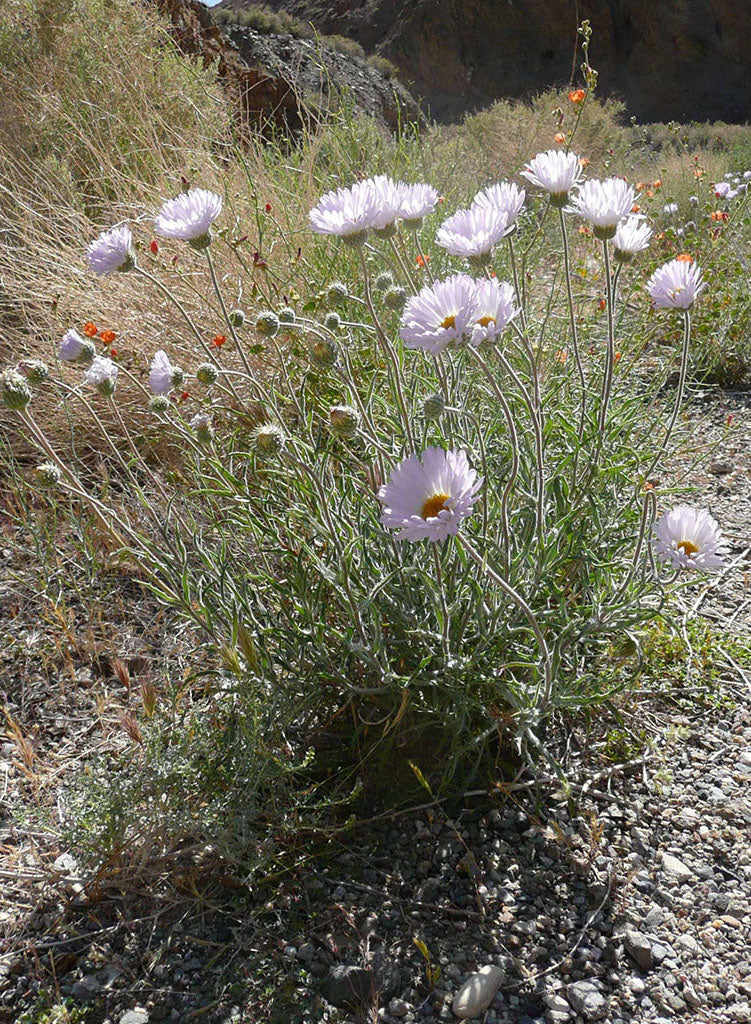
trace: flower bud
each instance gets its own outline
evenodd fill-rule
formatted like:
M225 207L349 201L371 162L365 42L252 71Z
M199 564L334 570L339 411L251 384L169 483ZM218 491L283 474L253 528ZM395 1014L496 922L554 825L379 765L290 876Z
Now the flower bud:
M325 317L323 322L325 327L332 332L339 330L341 323L341 316L336 312L331 310Z
M180 366L172 366L172 372L171 376L172 386L175 388L180 388L183 384L185 380L185 372Z
M339 282L334 282L329 285L326 295L328 302L333 305L336 305L346 300L349 294L346 284Z
M62 476L61 472L57 465L49 461L39 464L35 469L34 475L37 485L41 487L53 487L60 483Z
M353 233L346 235L340 236L342 242L350 248L362 248L367 240L368 230L364 230L362 231Z
M82 344L80 353L76 360L76 361L89 366L93 361L97 354L95 344L87 338Z
M392 273L387 270L379 273L374 280L374 287L376 290L385 292L394 285L394 279Z
M328 339L317 338L310 344L309 353L311 363L318 368L323 369L328 369L335 363L338 355L338 347L334 342Z
M197 413L191 420L189 424L194 431L199 442L203 444L210 444L214 436L214 430L211 421L211 417L204 413Z
M205 233L199 236L187 240L189 244L194 250L203 251L209 247L213 239L213 233L210 227Z
M263 461L272 459L279 455L284 446L285 438L283 430L277 424L264 424L256 429L256 452L258 457Z
M295 310L288 306L281 308L278 314L279 323L286 325L293 325L296 321L296 315Z
M407 299L407 294L405 289L400 286L394 286L387 290L384 297L384 303L390 309L397 311L402 311Z
M218 369L211 363L201 363L196 370L196 379L202 384L208 386L213 384L217 381L219 374Z
M149 404L150 410L157 415L162 415L167 413L170 408L170 402L167 396L159 394L152 397Z
M445 408L445 402L443 397L440 393L436 393L426 398L423 404L423 415L425 419L429 421L434 420L438 420L444 414Z
M276 335L279 329L279 319L276 314L271 311L262 312L256 319L255 324L255 329L261 336L270 338Z
M19 362L17 368L19 373L26 377L31 385L40 385L48 378L50 370L47 364L41 360L35 359L27 359Z
M5 406L14 411L20 411L26 408L32 397L30 385L26 377L14 369L7 369L3 372L0 382L2 386L2 396Z
M231 325L235 328L242 328L245 324L246 320L246 316L243 310L239 309L235 309L230 312L228 318Z
M617 225L593 225L592 229L594 237L600 241L606 241L611 239L615 236L617 229Z
M331 408L329 412L329 417L331 429L336 436L347 439L353 437L357 432L360 422L360 415L354 407L347 405L339 405Z

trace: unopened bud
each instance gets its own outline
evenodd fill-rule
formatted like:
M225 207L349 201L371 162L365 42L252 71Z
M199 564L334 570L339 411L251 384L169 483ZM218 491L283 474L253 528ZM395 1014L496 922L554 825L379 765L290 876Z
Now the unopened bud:
M311 363L315 366L324 369L331 367L336 361L338 354L338 347L334 342L328 339L316 338L312 343L309 350Z
M352 438L356 433L360 423L360 415L354 407L347 405L339 405L331 408L329 412L329 418L332 431L336 436L343 438Z
M35 479L38 486L43 487L53 487L61 482L62 474L58 466L51 462L45 462L38 465L35 470Z
M170 407L170 401L166 395L155 395L150 399L149 406L152 412L158 415L162 415L167 413Z
M179 388L183 385L185 378L185 372L180 366L172 366L172 372L171 376L172 386L175 388Z
M256 429L256 451L259 458L263 460L268 460L274 458L279 455L284 446L285 440L285 434L281 427L275 424L264 424Z
M394 279L392 273L389 271L382 271L374 278L374 286L376 290L386 292L394 283Z
M341 323L341 317L337 312L333 311L327 314L323 322L325 327L332 332L339 330Z
M427 398L423 404L423 415L425 419L429 421L434 420L438 420L444 414L445 408L445 402L443 397L440 393L435 393Z
M399 312L403 309L407 299L407 292L402 286L394 286L387 290L384 297L384 303L388 308Z
M27 359L19 362L17 368L20 373L28 380L31 385L39 385L45 381L49 375L49 366L44 362L37 359Z
M235 328L242 328L245 324L246 320L246 316L243 310L239 309L235 309L229 313L229 323Z
M201 363L196 370L196 379L202 384L207 386L213 384L217 381L219 374L218 369L211 363Z
M256 319L255 324L256 331L263 337L273 337L279 331L279 319L276 314L271 311L262 312Z
M326 294L328 302L333 305L335 305L347 299L349 293L348 290L347 285L341 282L332 282L329 286Z
M203 444L210 444L214 436L214 430L212 425L210 416L204 413L199 413L191 419L189 426L194 430L199 442Z
M30 385L26 377L14 369L6 369L0 379L2 387L2 398L6 407L14 411L20 411L26 408L32 397Z
M296 321L296 314L294 309L288 306L286 306L279 310L278 317L280 323L286 325L293 325Z

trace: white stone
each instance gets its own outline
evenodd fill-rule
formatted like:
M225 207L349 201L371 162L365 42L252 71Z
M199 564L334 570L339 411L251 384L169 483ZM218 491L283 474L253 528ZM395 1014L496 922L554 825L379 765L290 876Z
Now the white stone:
M677 858L665 852L662 856L661 866L664 873L680 882L685 882L694 877L694 872L685 864Z
M505 974L504 969L496 965L487 965L469 977L454 997L452 1008L454 1015L460 1019L469 1019L477 1016L486 1010L490 1005L503 980Z

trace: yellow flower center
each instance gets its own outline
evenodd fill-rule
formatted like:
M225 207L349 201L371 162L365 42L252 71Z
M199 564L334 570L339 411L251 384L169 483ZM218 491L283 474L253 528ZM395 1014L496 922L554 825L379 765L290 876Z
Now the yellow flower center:
M682 549L684 553L688 558L699 552L699 547L689 540L682 540L677 544L677 548Z
M437 493L426 500L422 508L422 519L436 518L439 512L447 507L445 503L449 500L450 495L443 493Z
M456 319L456 315L448 315L442 322L440 326L445 329L451 329L455 327Z
M491 323L495 324L496 322L495 318L489 315L484 315L477 320L477 323L485 329Z

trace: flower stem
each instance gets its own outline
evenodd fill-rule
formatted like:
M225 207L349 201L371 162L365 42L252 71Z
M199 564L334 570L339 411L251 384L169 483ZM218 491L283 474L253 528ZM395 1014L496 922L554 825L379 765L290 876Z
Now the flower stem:
M438 543L434 541L430 543L436 574L436 584L438 591L441 610L442 622L442 640L444 657L447 663L450 659L450 648L449 644L450 630L449 631L450 623L446 599L442 569L440 556L438 552Z
M206 247L205 253L212 283L219 302L223 317L229 329L237 350L242 360L246 373L260 395L261 388L253 372L248 359L234 325L229 315L218 280L210 247Z
M563 209L559 208L558 210L563 249L565 274L572 344L580 386L581 398L578 433L578 446L574 455L573 472L573 481L575 484L577 471L579 451L583 442L586 417L587 387L579 347L570 265L570 258L567 234Z
M607 305L608 339L606 358L606 363L603 376L598 423L599 432L596 462L600 453L607 421L607 415L612 386L615 358L614 327L614 298L613 283L611 272L609 250L607 240L602 240L602 246L606 283Z
M682 403L688 367L688 361L691 326L690 312L687 308L684 312L684 331L678 387L673 411L663 441L643 477L643 481L648 481L655 468L666 449L679 414Z

